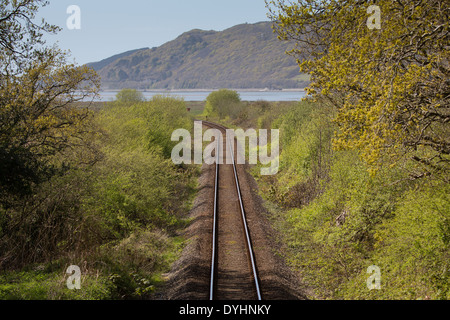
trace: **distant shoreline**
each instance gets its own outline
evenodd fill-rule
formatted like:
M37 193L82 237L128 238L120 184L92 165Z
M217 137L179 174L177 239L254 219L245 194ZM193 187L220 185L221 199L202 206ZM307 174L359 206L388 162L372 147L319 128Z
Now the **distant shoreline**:
M282 89L278 90L274 89L259 88L247 89L228 88L226 89L242 92L305 92L305 88L301 88L295 89L296 88L288 89ZM140 89L136 89L137 91L144 92L169 92L167 93L174 92L210 92L219 90L221 90L217 88L213 89L207 89L204 88L200 89L148 89L144 90ZM102 89L99 91L106 92L118 92L122 90L123 89Z
M258 89L233 89L239 94L242 101L256 101L260 100L273 101L296 101L306 96L306 91L303 89L288 89L280 90ZM157 95L163 95L180 97L187 101L205 101L210 93L219 89L184 89L162 90L152 89L150 90L137 90L143 94L145 99L151 99ZM94 101L111 101L115 99L116 95L120 90L107 89L109 90L101 90L95 98Z

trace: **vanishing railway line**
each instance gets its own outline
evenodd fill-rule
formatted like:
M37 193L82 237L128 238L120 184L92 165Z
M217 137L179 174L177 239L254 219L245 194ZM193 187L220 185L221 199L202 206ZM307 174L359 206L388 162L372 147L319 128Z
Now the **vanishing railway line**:
M209 300L224 300L235 299L258 300L262 299L254 253L241 193L234 154L231 140L229 144L232 164L221 163L219 159L224 159L226 144L224 140L226 128L204 120L202 125L220 130L223 137L217 141L215 172L212 246Z

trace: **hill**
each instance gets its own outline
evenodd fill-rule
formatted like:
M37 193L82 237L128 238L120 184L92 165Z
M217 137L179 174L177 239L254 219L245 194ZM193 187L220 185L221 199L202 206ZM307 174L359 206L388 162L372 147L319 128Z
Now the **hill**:
M307 85L308 77L299 73L299 69L294 58L285 54L290 45L278 40L271 28L271 22L261 22L254 24L241 24L219 32L194 29L159 47L130 51L89 65L97 71L102 78L103 89L120 89L126 87L140 89L167 89L230 88L269 88L273 89L290 88L301 88Z
M110 57L97 62L87 64L95 70L100 70L105 67L117 60L128 56L142 50L146 50L150 48L144 48L142 49L138 49L132 50L119 54Z

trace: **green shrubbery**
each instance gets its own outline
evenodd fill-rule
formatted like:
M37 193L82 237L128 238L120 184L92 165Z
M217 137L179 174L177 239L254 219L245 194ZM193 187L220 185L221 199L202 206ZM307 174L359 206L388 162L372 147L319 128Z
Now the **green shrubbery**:
M209 94L206 100L206 104L204 110L204 116L211 118L226 118L224 117L235 118L242 110L244 108L239 95L236 91L227 89L220 89L222 90L215 91Z
M140 91L133 89L122 89L121 91L116 94L116 100L120 103L137 103L145 101L144 95Z
M95 161L89 161L93 155L80 148L51 160L65 162L66 169L63 173L54 175L52 179L35 187L31 196L17 200L14 206L0 207L1 218L0 243L2 250L2 274L0 278L0 299L136 299L148 297L155 292L157 285L162 281L160 274L167 271L178 254L183 242L177 235L177 230L186 224L186 215L194 192L196 169L176 166L169 160L172 147L171 135L174 130L180 128L190 129L193 123L188 115L184 101L169 97L157 96L147 102L116 101L106 104L102 109L93 115L90 142L95 148ZM65 272L69 265L79 265L82 273L82 289L73 291L67 289L65 280L68 276Z
M276 129L280 129L280 169L276 176L260 176L258 165L252 171L259 183L260 190L272 215L272 222L280 232L281 241L284 246L283 253L290 264L314 290L313 298L340 299L448 299L450 295L450 209L448 179L448 173L442 171L440 175L418 177L411 174L417 164L408 161L394 166L388 162L374 173L357 150L338 150L333 147L333 138L340 125L334 121L337 110L321 99L317 102L307 101L288 103L271 103L263 101L242 103L242 109L239 113L216 115L216 119L231 126ZM373 265L379 266L381 274L381 290L369 290L367 286L368 275L367 268Z
M297 127L288 126L282 145L280 176L265 182L270 188L269 198L284 208L280 219L289 249L288 259L315 288L319 297L357 299L446 299L450 298L449 281L449 211L448 183L449 155L448 96L441 93L448 64L441 46L437 45L448 33L424 32L422 28L434 29L447 19L439 1L417 7L413 1L377 1L383 13L383 21L400 21L373 33L359 27L367 21L366 7L355 10L356 1L341 2L305 1L302 5L275 0L267 2L274 28L281 39L295 42L296 46L290 53L296 57L301 71L310 74L312 82L307 90L310 98L319 100L309 117L298 120ZM381 290L369 290L365 283L369 276L365 271L372 265L378 266L381 274ZM421 54L405 55L409 47L417 47L419 42L424 43ZM327 152L316 145L323 137L334 148ZM294 107L294 117L305 113L303 104ZM323 136L323 130L308 130L308 128L332 128L333 134ZM314 117L322 111L329 109L332 117ZM291 120L282 115L273 123ZM334 107L330 108L320 100L325 100ZM303 199L292 203L292 198Z
M313 103L306 101L275 109L275 104L259 113L252 124L260 127L280 129L280 171L275 177L258 176L259 169L253 171L259 182L262 194L269 202L275 223L285 244L285 257L290 263L314 289L315 297L341 299L449 299L450 262L450 205L448 197L449 190L444 176L431 178L413 179L408 175L409 163L395 167L384 166L373 176L357 151L332 149L333 132L338 129L333 121L333 109L322 102ZM381 290L369 290L366 283L369 276L366 269L372 265L378 265L381 273ZM248 112L260 105L256 103L248 106Z

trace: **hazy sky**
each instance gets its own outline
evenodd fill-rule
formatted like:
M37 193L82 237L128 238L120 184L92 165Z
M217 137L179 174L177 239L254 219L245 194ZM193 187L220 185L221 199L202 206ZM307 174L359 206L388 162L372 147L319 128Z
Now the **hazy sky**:
M97 61L125 51L146 47L155 47L174 39L182 33L196 28L206 30L213 30L220 31L241 23L253 23L261 21L267 21L267 11L264 0L121 0L50 0L50 5L41 9L39 16L45 17L48 22L64 28L58 35L47 37L47 43L51 44L58 41L60 49L70 50L77 63L81 64ZM81 30L69 30L65 21L71 16L65 12L70 5L77 5L81 11Z

